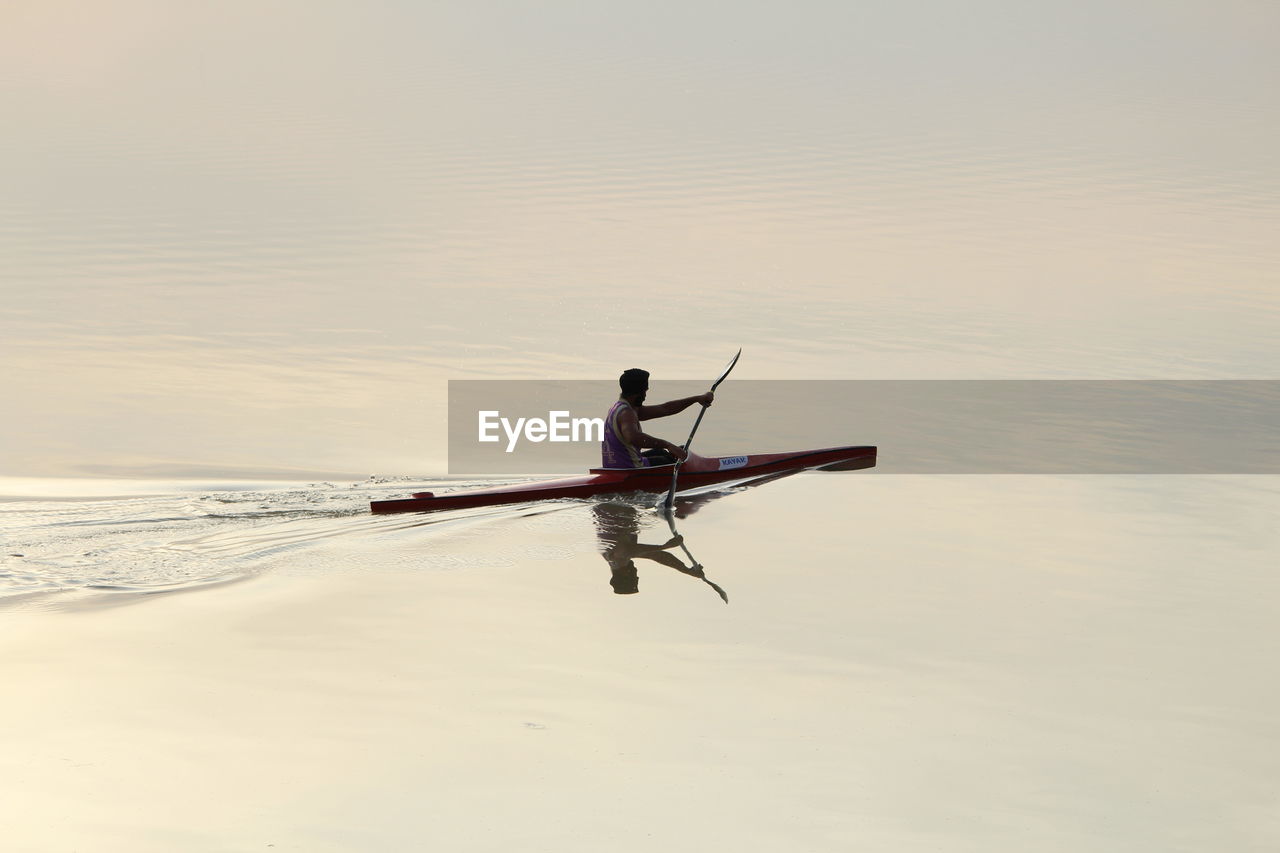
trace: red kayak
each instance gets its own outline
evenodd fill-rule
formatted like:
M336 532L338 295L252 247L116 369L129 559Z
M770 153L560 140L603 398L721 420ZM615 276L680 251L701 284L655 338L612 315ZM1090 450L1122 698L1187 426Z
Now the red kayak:
M428 492L415 493L411 498L371 502L373 513L424 512L479 507L544 500L589 498L599 495L639 492L663 493L671 486L672 464L637 469L593 468L584 476L447 493L438 496ZM717 457L702 457L692 453L681 467L678 480L680 491L728 482L789 474L807 470L855 470L873 467L876 462L876 446L851 446L796 452Z

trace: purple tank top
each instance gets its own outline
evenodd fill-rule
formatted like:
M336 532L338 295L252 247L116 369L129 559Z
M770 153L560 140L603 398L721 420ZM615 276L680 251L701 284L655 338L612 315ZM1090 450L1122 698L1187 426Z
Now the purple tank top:
M618 418L624 407L631 407L625 400L618 400L611 408L605 420L604 435L601 446L602 452L602 468L629 468L646 467L647 461L637 449L623 440L617 425Z

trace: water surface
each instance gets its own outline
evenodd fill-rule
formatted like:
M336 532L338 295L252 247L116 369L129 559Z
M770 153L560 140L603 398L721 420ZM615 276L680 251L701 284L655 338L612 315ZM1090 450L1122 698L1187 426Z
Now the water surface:
M1276 10L1259 3L895 4L316 4L228 2L205 8L127 0L110 3L11 2L0 26L0 402L2 668L0 771L17 783L1 809L8 845L29 850L510 849L1275 850L1278 703L1264 652L1275 644L1276 483L1264 477L797 477L707 503L679 523L685 545L730 601L693 573L645 556L621 584L593 506L459 518L455 524L367 516L367 502L444 476L448 379L606 379L639 364L663 381L711 378L740 345L739 379L1276 379L1279 356ZM658 518L637 516L636 543L663 546L672 534Z

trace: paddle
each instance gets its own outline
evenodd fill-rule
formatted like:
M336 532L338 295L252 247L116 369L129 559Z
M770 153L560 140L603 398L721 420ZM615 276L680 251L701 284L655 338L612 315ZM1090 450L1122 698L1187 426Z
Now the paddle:
M683 460L677 460L673 469L672 481L669 492L663 504L668 513L673 506L679 470ZM710 392L714 392L734 368L741 354L741 347L726 368L711 386ZM687 459L688 450L707 408L705 404L699 413L688 439L683 446Z
M724 603L728 603L727 594L723 588L705 576L705 569L696 559L685 544L683 538L678 532L675 525L674 514L667 511L666 516L673 538L680 538L680 546L692 565L685 573L698 578L711 587L720 597Z

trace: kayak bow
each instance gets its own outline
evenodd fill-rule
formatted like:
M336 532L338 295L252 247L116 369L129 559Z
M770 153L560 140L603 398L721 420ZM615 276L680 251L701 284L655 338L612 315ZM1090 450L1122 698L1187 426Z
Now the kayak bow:
M439 495L428 492L415 493L411 498L373 501L370 506L373 513L426 512L548 500L589 498L599 495L638 492L662 493L669 488L673 464L640 468L593 468L584 476L453 492ZM873 467L876 462L876 446L850 446L795 452L717 457L703 457L692 454L681 467L680 484L682 491L715 484L789 474L807 470L855 470Z

